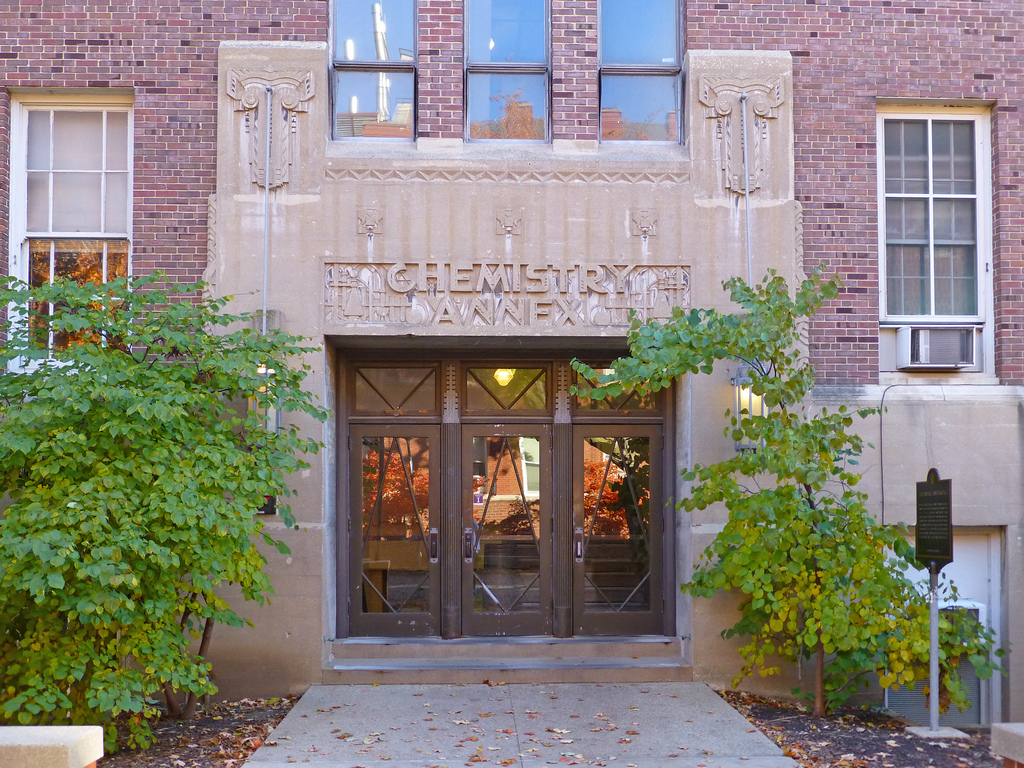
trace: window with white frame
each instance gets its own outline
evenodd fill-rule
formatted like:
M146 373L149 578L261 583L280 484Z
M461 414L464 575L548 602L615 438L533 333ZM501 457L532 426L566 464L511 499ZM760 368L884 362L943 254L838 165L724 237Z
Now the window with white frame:
M27 96L15 99L11 135L11 261L16 275L36 287L62 276L79 282L98 283L129 275L130 265L132 190L132 113L130 100L114 96L61 98L50 95L37 98ZM52 306L29 306L30 322L44 331ZM53 348L65 347L71 339L63 335L56 338L50 333L48 344Z
M334 92L335 102L335 138L413 139L414 133L416 62L416 0L335 0Z
M879 114L880 250L882 254L882 320L898 323L947 322L982 323L986 315L985 277L990 258L991 225L987 112L951 109L940 111L883 112Z
M473 139L525 140L545 140L548 136L549 73L547 0L465 0L466 103L467 137Z
M648 0L640 13L632 0L600 0L600 105L601 137L603 141L647 141L678 142L680 138L681 78L678 0Z

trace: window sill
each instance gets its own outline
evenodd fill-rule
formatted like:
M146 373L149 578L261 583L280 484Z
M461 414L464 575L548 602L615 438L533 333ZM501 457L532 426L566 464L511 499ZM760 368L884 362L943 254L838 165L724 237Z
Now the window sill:
M389 159L397 161L441 161L450 160L462 162L513 161L535 162L569 160L610 162L671 164L689 162L690 158L688 147L678 144L648 144L640 142L610 142L558 140L548 143L535 142L525 143L493 141L466 141L459 139L421 138L415 141L328 140L326 154L328 162L334 159Z

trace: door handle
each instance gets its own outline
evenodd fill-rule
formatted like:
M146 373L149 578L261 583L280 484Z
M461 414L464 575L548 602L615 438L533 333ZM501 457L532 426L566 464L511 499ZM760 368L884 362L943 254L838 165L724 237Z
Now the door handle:
M429 559L431 563L439 563L439 529L435 527L429 528Z
M581 527L575 527L573 535L573 556L576 563L582 563L584 558L584 529Z
M472 527L464 527L463 546L463 557L465 562L470 563L474 560L474 531Z

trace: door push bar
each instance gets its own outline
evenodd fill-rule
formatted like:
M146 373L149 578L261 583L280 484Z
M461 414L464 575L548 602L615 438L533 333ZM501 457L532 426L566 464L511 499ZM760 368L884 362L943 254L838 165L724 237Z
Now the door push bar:
M429 561L435 564L439 562L439 530L436 526L429 529Z
M576 563L582 563L584 559L584 529L581 527L575 527L573 537L573 556Z

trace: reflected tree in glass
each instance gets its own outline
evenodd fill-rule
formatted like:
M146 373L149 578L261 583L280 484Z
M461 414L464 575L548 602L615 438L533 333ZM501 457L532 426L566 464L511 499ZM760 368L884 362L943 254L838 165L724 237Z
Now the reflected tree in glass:
M429 440L422 438L364 437L362 466L363 564L364 612L427 611L430 573L427 534L429 527Z

